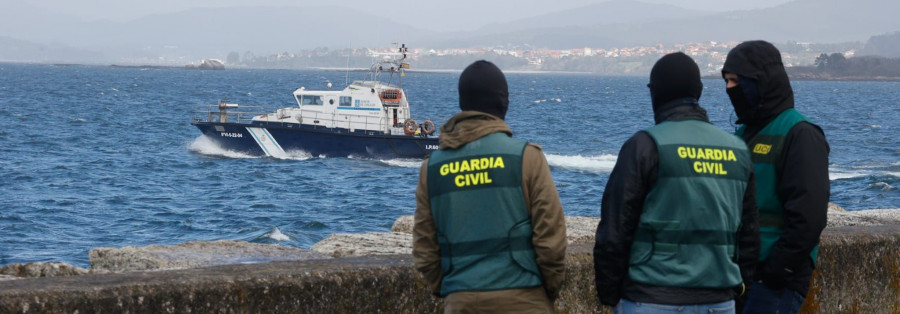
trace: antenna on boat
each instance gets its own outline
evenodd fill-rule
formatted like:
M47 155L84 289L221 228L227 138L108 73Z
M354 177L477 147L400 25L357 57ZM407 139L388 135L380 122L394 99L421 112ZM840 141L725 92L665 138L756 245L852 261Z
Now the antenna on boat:
M345 82L345 86L348 85L349 85L349 73L350 69L349 67L350 61L350 56L352 53L352 42L350 41L348 41L348 52L346 69Z
M398 52L402 54L402 58L399 61L398 70L400 74L398 76L398 86L402 86L402 78L405 74L404 70L405 68L409 68L409 64L404 62L407 57L408 48L407 48L405 44L401 44L401 45L398 50L400 50Z

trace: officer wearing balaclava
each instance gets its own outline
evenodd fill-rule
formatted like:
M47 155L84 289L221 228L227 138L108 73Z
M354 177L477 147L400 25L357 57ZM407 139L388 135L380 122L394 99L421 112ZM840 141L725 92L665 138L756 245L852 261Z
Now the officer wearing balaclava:
M744 313L796 313L805 299L816 262L820 235L826 225L828 201L830 196L830 182L828 172L828 156L830 149L821 128L794 109L793 92L779 52L773 44L763 41L749 41L739 44L728 53L722 72L726 85L726 90L741 126L736 132L746 143L751 152L756 178L762 244L759 264L749 293Z
M759 249L753 177L749 151L740 139L717 128L709 123L706 112L699 104L702 88L698 65L688 56L679 52L663 56L651 70L649 86L655 125L636 133L623 144L605 189L601 204L601 220L595 236L594 265L597 294L602 304L616 307L616 313L634 313L644 308L677 307L695 313L734 309L736 295L743 293L746 282L750 280Z

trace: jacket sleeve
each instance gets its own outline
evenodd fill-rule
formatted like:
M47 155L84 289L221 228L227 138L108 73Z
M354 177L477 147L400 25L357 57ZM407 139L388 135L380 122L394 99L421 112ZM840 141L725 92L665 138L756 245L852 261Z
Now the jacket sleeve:
M536 253L536 262L541 272L544 289L552 302L556 299L565 280L565 260L567 244L565 219L560 199L547 162L539 147L535 145L528 145L523 154L523 191L530 215L533 230L532 243Z
M596 288L601 303L612 306L617 304L622 296L622 284L628 274L628 263L633 240L641 215L645 198L656 178L658 169L658 154L655 143L649 135L643 132L639 132L623 144L619 153L616 164L610 176L603 194L601 206L601 219L595 235L595 245L593 250Z
M442 276L440 264L441 260L440 255L440 248L437 240L436 229L431 212L430 203L427 187L427 169L428 159L426 158L422 165L420 170L419 181L415 192L416 198L416 208L414 216L413 237L413 258L416 269L422 273L429 287L434 295L438 295L441 287Z
M802 121L793 127L786 137L783 159L779 166L779 185L776 190L782 202L785 223L782 236L775 244L772 252L763 265L762 278L777 282L789 278L798 270L811 267L810 251L818 244L821 233L827 222L827 204L830 197L830 182L828 172L828 155L830 150L823 132L816 126Z
M744 195L742 211L741 224L738 234L738 243L739 255L737 261L745 287L740 291L744 293L753 281L754 274L761 248L761 243L759 231L759 219L758 208L756 198L756 188L755 175L751 168L748 184Z

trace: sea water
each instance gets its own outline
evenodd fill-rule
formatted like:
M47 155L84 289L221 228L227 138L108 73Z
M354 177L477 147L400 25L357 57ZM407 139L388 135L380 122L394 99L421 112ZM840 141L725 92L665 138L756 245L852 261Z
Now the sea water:
M310 90L344 87L345 71L227 69L223 71L8 64L0 64L0 265L38 261L57 261L87 267L91 248L175 244L188 241L229 239L307 248L333 233L388 232L396 217L414 214L414 191L421 159L319 158L298 151L283 159L252 157L218 148L189 123L200 105L224 101L273 109L295 105L290 93L301 85ZM582 74L507 73L510 89L510 108L506 119L517 137L541 145L551 167L567 216L600 216L600 199L622 143L634 133L653 124L647 77L611 77ZM797 109L822 126L830 144L831 201L850 210L900 207L900 82L829 82L793 81ZM439 125L458 111L457 73L409 72L402 78L415 120L431 119ZM720 79L707 79L701 101L715 126L733 132L735 118ZM350 79L362 79L363 74L353 72Z

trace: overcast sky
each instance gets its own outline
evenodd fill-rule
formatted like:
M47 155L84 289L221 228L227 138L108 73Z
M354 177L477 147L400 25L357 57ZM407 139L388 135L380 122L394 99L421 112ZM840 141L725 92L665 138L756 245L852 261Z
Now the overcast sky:
M252 6L295 6L299 7L324 5L341 6L355 8L360 11L383 14L385 17L399 20L422 29L438 31L449 31L472 30L493 22L506 22L522 18L594 4L605 0L444 0L440 1L430 0L235 0L160 0L146 1L100 0L79 1L65 0L30 0L31 5L57 12L72 15L87 20L104 20L125 21L156 13L169 13L200 7ZM710 11L727 11L771 7L791 1L789 0L766 0L744 1L710 0L640 0L644 2L659 3L666 3L690 9Z

